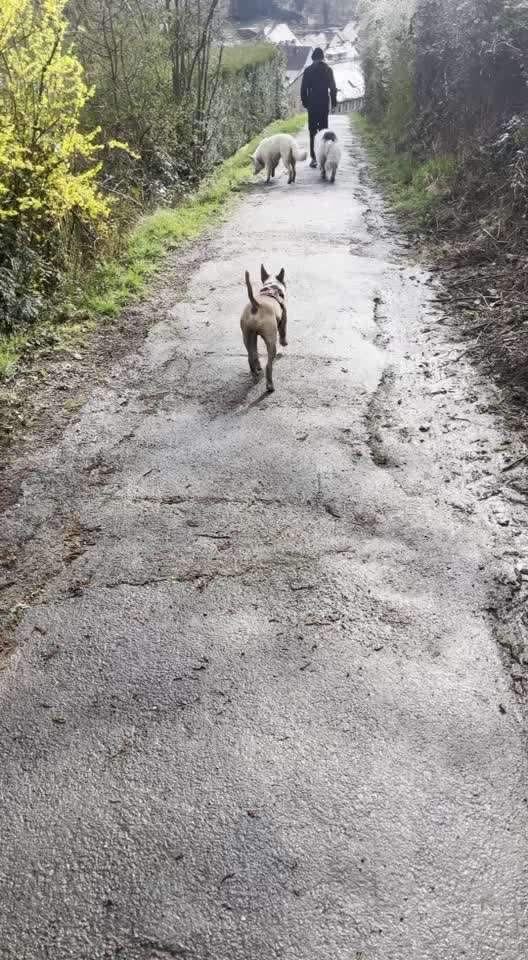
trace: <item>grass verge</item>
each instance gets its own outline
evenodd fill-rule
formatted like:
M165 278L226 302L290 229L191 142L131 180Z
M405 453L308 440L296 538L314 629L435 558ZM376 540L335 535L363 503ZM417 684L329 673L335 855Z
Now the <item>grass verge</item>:
M139 221L130 234L126 252L121 258L105 265L96 275L86 298L86 306L90 314L97 316L116 316L131 298L144 290L148 279L157 269L160 262L168 251L197 236L213 221L225 215L230 198L241 184L252 179L252 169L249 162L250 155L263 137L279 132L297 133L305 124L304 114L282 121L277 121L224 162L205 180L194 194L176 208L161 208Z
M360 114L353 114L352 122L375 165L377 175L395 211L402 216L408 228L416 230L428 225L434 218L435 209L449 196L457 173L456 157L447 154L435 156L421 163L409 152L396 151L384 135L383 130L373 124Z
M252 179L252 169L249 161L250 155L263 137L279 132L298 133L305 125L305 114L272 123L265 130L223 163L203 182L195 193L176 208L160 208L148 216L141 218L129 234L125 251L120 257L102 264L89 281L82 302L77 305L81 321L75 323L41 324L24 334L0 337L0 381L12 375L22 354L50 339L55 349L68 351L81 345L84 337L93 330L98 319L116 317L128 303L147 289L149 279L155 274L167 253L189 240L197 237L213 222L224 217L239 186Z

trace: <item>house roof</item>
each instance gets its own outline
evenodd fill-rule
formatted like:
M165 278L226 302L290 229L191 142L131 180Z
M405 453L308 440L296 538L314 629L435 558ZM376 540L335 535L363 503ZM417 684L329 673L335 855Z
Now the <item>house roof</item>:
M311 33L307 35L303 38L305 44L310 44L314 47L320 47L324 49L326 47L328 42L326 33L322 32L318 33Z
M338 49L347 43L347 41L341 33L342 32L336 30L327 48L328 51L330 51Z
M298 44L299 42L294 34L286 23L279 23L265 28L264 33L267 40L276 43L281 43Z
M358 38L358 34L357 23L354 21L350 21L341 31L345 39L353 43L357 42Z
M290 44L282 43L278 45L285 55L287 63L287 70L288 74L292 73L297 74L301 72L305 67L313 48L310 46L295 46Z
M237 30L238 35L244 40L249 41L254 40L258 38L259 32L257 29L248 27L242 27Z

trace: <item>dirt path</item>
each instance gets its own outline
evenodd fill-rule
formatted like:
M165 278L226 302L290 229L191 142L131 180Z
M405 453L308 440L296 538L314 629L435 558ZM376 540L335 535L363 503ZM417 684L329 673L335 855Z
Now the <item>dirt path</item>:
M12 466L21 483L4 518L3 535L19 562L4 554L7 605L17 647L0 676L1 892L0 956L6 960L166 960L173 957L219 960L518 960L526 958L527 822L526 738L519 698L524 669L509 666L497 642L499 604L511 595L520 610L528 573L526 508L514 485L524 466L501 472L520 452L516 438L505 434L494 409L497 400L438 325L429 278L410 264L400 237L382 213L344 119L338 129L350 149L334 189L303 165L296 186L255 187L227 225L204 242L202 266L192 268L183 301L175 302L172 283L182 273L177 260L168 266L167 281L144 307L160 317L140 352L110 372L59 442ZM238 330L246 266L256 274L261 258L269 268L285 267L290 291L289 345L276 365L274 396L251 384ZM501 642L519 646L520 632L500 626Z

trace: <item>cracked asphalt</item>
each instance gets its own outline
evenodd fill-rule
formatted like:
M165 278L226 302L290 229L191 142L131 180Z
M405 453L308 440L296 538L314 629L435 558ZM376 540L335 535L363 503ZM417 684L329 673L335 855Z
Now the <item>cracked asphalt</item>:
M300 164L296 186L254 184L225 224L168 265L157 290L138 308L157 320L141 350L113 366L58 443L26 453L18 498L3 516L3 534L18 552L19 567L4 563L6 591L17 591L8 618L16 646L0 676L0 956L5 960L272 960L523 960L527 955L527 769L525 720L507 660L497 642L496 591L523 579L522 558L528 554L526 508L501 493L501 467L520 451L499 420L496 394L449 339L436 311L434 279L416 265L368 180L365 161L345 118L334 119L345 155L334 187ZM257 277L261 260L272 271L285 266L289 295L289 344L276 363L274 395L251 382L239 330L246 267Z

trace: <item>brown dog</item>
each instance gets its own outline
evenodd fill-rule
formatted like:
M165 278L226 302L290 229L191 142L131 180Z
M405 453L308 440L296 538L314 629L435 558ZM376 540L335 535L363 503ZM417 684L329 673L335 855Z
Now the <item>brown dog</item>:
M261 274L262 286L257 296L254 295L249 275L246 270L245 277L249 302L242 314L241 326L244 343L247 350L250 369L256 381L262 368L258 356L258 335L262 338L266 345L268 360L266 367L266 383L268 392L274 392L272 373L273 362L276 355L276 341L278 332L281 345L286 346L287 313L285 303L286 289L284 268L274 277L269 274L261 264Z

